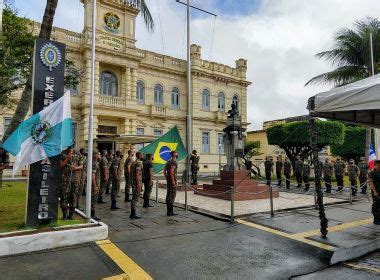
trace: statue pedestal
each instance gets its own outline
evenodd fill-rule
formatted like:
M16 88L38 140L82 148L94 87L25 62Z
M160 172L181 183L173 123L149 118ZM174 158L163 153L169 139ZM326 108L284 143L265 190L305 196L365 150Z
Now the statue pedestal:
M231 200L231 193L230 191L232 186L235 186L234 201L240 201L262 199L269 199L270 195L268 186L259 184L257 181L250 180L250 176L249 171L244 170L240 170L230 171L223 170L221 173L221 180L213 180L213 184L204 184L202 190L198 190L193 193L200 195L206 196L213 197L225 200ZM279 191L273 191L273 198L279 197Z

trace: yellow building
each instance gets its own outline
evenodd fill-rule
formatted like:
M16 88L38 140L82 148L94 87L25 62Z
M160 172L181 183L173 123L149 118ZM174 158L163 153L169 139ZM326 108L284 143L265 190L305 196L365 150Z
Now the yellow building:
M185 143L186 89L186 61L172 57L137 48L135 36L136 18L139 13L138 1L106 0L97 0L95 83L94 133L98 148L110 150L114 147L124 152L129 148L128 137L118 137L128 135L141 136L141 142L147 136L160 136L177 124L182 138ZM234 67L201 59L201 46L191 44L191 81L192 147L200 152L201 159L200 166L201 172L213 172L219 169L219 156L219 144L222 140L222 131L226 124L227 111L232 101L236 103L241 114L244 128L247 128L247 87L251 84L246 80L247 60L237 59ZM53 28L52 39L66 44L68 49L68 58L75 63L75 68L85 73L77 87L69 89L72 95L72 111L77 147L85 146L88 138L91 62L92 0L81 0L84 6L84 29L81 34L59 28ZM2 134L13 115L13 111L0 111L0 125ZM39 28L39 23L34 23L35 33ZM111 141L117 138L121 141Z

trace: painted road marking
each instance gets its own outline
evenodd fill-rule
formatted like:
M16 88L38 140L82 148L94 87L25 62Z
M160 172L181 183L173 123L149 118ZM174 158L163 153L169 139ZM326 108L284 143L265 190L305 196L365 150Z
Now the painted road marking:
M100 241L95 242L116 264L126 273L112 277L120 277L118 278L106 278L109 279L121 279L152 280L153 278L146 272L136 263L130 258L114 244L109 240L104 240Z
M274 229L261 225L257 224L247 221L241 219L237 219L236 221L241 224L254 228L274 234L290 239L298 241L310 245L326 250L330 251L334 251L336 248L333 246L315 241L311 240L291 234Z
M372 218L368 218L370 219L359 220L351 222L339 224L334 226L328 227L328 232L335 232L343 230L350 228L357 227L363 225L370 224L374 221L373 220ZM318 229L314 230L313 230L305 232L293 234L291 234L295 237L305 238L318 235L320 234L320 230Z
M373 272L380 273L380 269L373 267L365 265L360 264L356 264L345 262L344 261L344 265L347 266L354 268L354 269L365 270Z
M118 275L105 278L101 279L104 280L130 280L131 278L126 274L122 274Z

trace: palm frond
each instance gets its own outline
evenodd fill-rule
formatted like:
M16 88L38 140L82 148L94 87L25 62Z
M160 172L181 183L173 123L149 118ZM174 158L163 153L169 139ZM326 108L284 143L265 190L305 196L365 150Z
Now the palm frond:
M155 27L153 18L147 5L146 4L145 0L141 0L141 2L140 11L146 26L149 32L150 31L154 31L154 27Z

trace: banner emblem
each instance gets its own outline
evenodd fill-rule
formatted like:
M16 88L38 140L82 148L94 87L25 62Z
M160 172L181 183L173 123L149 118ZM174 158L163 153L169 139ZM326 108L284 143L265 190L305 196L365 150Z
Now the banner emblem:
M34 143L36 144L40 144L47 140L49 138L50 134L50 128L51 126L49 122L45 121L46 122L39 123L34 125L32 129L32 138Z
M40 58L43 64L49 68L49 71L53 71L51 70L56 67L60 64L61 60L61 53L57 47L51 43L47 43L41 47L40 54Z

